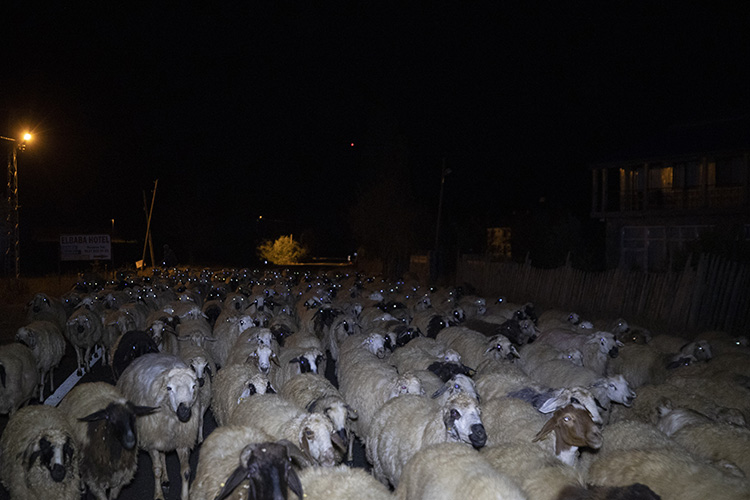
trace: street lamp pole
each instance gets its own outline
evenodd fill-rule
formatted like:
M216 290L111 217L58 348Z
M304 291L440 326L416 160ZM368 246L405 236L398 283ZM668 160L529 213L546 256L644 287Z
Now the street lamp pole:
M8 213L6 221L6 225L8 244L5 254L6 270L10 267L10 260L11 246L10 241L12 241L12 251L14 259L15 275L16 280L20 278L20 243L19 220L18 180L17 159L17 152L25 150L26 142L32 137L28 133L23 136L23 142L20 142L13 138L0 136L0 140L11 142L12 146L8 154L7 188L7 192Z

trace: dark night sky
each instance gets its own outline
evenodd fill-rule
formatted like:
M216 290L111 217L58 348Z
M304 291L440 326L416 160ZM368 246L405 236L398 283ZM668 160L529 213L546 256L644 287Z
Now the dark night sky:
M46 227L108 230L113 217L121 236L141 240L146 229L142 198L159 178L153 234L158 243L175 238L174 246L184 254L189 246L223 247L241 253L262 214L284 232L314 230L331 244L321 253L346 253L350 244L345 231L347 210L382 168L366 159L392 153L398 143L416 197L428 207L437 207L441 160L454 172L446 179L445 214L449 219L478 218L488 223L512 209L531 205L543 196L585 216L590 201L588 163L672 124L749 113L750 9L745 2L435 2L401 4L341 2L280 3L254 2L139 7L105 2L95 8L10 6L2 19L4 67L0 76L0 135L12 135L26 124L36 133L35 143L19 159L22 236Z

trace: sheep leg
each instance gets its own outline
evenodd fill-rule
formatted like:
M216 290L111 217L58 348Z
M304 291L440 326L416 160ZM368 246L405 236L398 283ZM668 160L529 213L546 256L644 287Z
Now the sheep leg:
M76 355L77 361L77 375L79 376L83 376L84 372L82 366L83 368L83 360L82 358L83 356L81 347L77 346L75 346Z
M162 475L166 476L167 472L163 464L164 458L163 460L164 453L157 450L150 450L149 452L152 462L152 466L154 478L154 500L164 500L164 494L162 490Z
M353 443L355 438L354 434L350 431L349 430L349 435L347 453L347 465L353 465Z
M189 460L190 449L186 448L177 448L177 452L180 465L181 477L181 500L189 500L189 482L191 470Z

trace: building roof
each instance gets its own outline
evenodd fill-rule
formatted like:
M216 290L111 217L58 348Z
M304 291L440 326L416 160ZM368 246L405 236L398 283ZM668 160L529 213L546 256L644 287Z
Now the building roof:
M750 151L750 116L744 116L704 122L674 125L662 133L651 137L642 142L625 148L596 163L592 168L628 162L640 163L690 157Z

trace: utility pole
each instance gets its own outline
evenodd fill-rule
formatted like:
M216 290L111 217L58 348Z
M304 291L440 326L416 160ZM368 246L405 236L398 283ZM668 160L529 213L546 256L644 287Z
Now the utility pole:
M152 266L156 266L153 246L151 236L150 227L152 218L153 208L155 200L156 191L158 183L158 179L156 179L154 183L154 188L152 194L152 200L149 208L146 201L145 191L143 194L144 200L144 210L147 214L147 225L146 234L142 256L142 261L145 261L146 251L147 244L149 247Z

